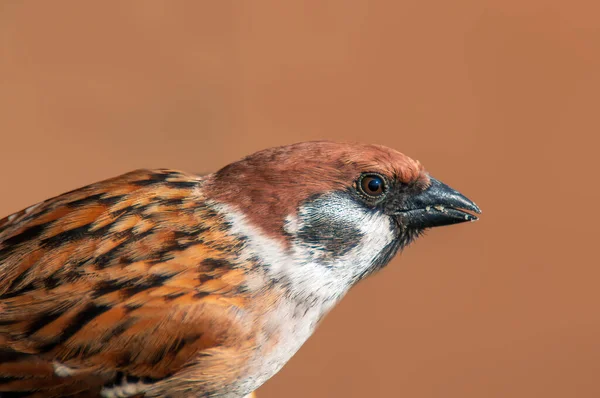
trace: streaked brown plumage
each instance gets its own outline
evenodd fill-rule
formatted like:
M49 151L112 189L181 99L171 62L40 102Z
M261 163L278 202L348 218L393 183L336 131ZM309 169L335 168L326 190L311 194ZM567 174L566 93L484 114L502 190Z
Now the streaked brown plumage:
M383 147L317 142L266 150L205 177L172 170L139 170L67 193L0 220L0 397L95 397L102 396L241 397L251 392L278 370L313 331L318 321L357 280L388 262L398 248L409 242L417 232L396 241L383 260L370 260L374 265L355 272L325 296L317 296L294 269L274 272L280 257L282 263L293 260L297 268L335 257L334 264L347 264L344 256L333 257L327 250L341 250L332 244L332 237L310 237L311 250L320 252L317 262L315 254L293 254L291 250L308 242L306 235L289 231L289 217L298 217L315 196L351 189L362 172L379 173L411 194L425 191L432 183L420 164L401 154ZM266 239L280 250L269 257L253 247ZM297 336L295 330L307 324L307 329ZM292 332L285 324L298 324Z
M4 220L0 229L2 270L0 330L3 346L2 357L19 356L18 365L13 375L14 361L1 360L0 373L5 377L17 377L12 382L0 384L2 390L63 385L64 379L53 375L52 361L56 360L77 372L74 378L93 381L96 392L119 372L154 379L163 378L182 366L199 351L209 352L204 361L215 363L232 360L231 349L242 350L248 330L241 330L224 315L233 308L244 307L248 298L244 291L244 268L252 265L238 262L232 254L239 243L224 232L221 220L202 205L204 199L198 192L198 177L167 170L154 171L138 171L63 195L16 215L12 221ZM21 379L28 366L34 377ZM57 389L57 395L65 395L67 390ZM209 384L216 381L208 379L202 382Z

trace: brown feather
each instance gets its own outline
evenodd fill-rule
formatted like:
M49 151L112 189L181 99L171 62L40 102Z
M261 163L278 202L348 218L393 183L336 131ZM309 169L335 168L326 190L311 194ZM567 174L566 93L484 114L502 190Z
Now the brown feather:
M110 383L117 373L162 381L170 385L177 385L176 380L163 380L201 358L203 362L201 385L208 389L210 385L231 383L235 377L226 358L233 355L241 370L244 360L236 348L241 340L252 347L249 332L234 325L252 325L252 317L248 314L246 323L240 321L249 303L244 291L245 274L252 265L240 263L229 249L242 245L228 235L217 215L206 207L199 189L203 182L199 177L168 170L140 170L67 193L0 221L0 391L36 391L46 397L71 396L97 396L103 383ZM60 377L55 374L53 364L58 363L69 368L73 375Z

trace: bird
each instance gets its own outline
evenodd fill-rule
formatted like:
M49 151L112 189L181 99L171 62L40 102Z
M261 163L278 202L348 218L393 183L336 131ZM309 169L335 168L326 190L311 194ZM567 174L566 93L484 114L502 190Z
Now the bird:
M430 175L421 163L391 148L380 145L326 141L310 141L265 149L204 175L169 169L140 169L82 187L29 207L0 220L0 397L101 397L246 398L284 366L316 329L322 320L353 286L386 266L393 257L430 228L478 220L479 207L465 196Z

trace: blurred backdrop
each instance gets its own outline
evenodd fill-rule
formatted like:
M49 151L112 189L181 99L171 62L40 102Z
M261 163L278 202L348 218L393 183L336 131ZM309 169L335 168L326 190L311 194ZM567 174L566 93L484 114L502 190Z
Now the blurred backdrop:
M3 216L54 195L137 168L166 167L201 172L212 171L247 154L266 147L313 139L359 141L389 145L421 161L432 174L475 200L485 211L479 223L433 230L398 257L382 273L359 284L326 319L318 331L282 371L259 390L259 397L432 397L600 397L600 262L597 257L599 112L600 88L600 4L589 1L481 0L428 1L146 1L140 2L0 1L0 212Z

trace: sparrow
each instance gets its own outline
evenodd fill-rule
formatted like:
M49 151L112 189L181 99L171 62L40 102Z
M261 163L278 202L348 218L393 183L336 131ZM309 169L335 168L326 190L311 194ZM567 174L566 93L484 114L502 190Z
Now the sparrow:
M321 320L355 284L384 267L401 250L429 228L477 220L480 209L468 198L429 175L419 162L385 146L314 141L263 150L204 176L168 169L138 170L65 193L0 220L0 394L1 398L32 397L202 397L241 398L249 395L280 370L311 335Z

